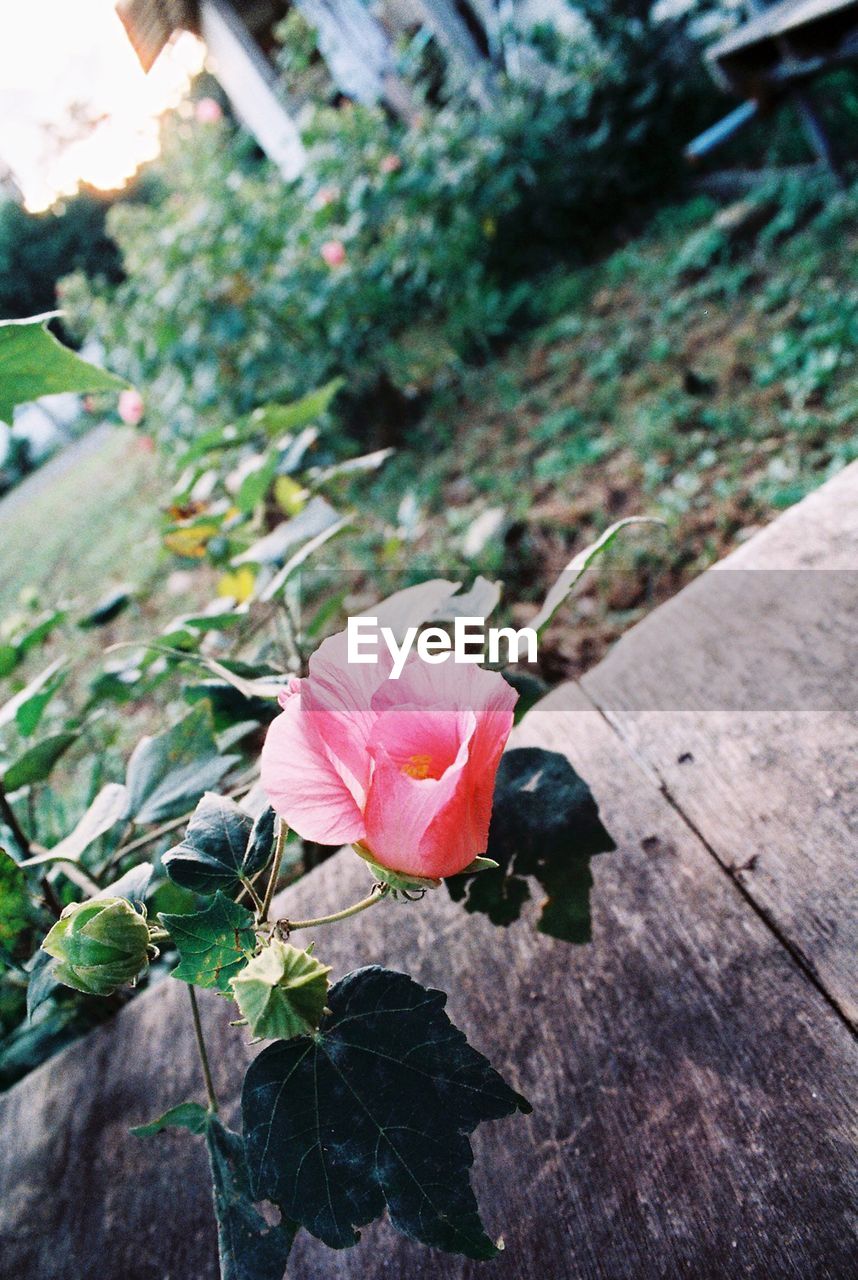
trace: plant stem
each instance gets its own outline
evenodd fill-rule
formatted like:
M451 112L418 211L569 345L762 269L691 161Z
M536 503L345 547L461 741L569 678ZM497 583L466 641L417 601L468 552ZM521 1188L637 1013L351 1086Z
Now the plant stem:
M263 923L267 920L270 907L274 894L282 862L286 836L288 829L282 819L278 816L274 853L271 871L259 915L259 923Z
M291 932L298 929L304 929L338 922L357 914L367 909L383 899L389 891L389 885L376 885L368 896L351 906L329 915L303 920L285 920L277 922L287 931Z
M2 781L0 781L0 814L11 832L22 853L28 857L31 848L29 840L22 828L7 797Z
M111 856L105 868L113 866L128 854L145 847L156 840L188 823L194 812L193 810L160 825L149 832L117 848ZM227 798L235 799L249 791L252 787L256 777L255 771L250 778L246 778L229 791L225 793Z
M195 1036L203 1074L210 1112L218 1113L218 1103L214 1088L208 1056L203 1034L198 1005L194 986L189 984L188 989L191 1005Z

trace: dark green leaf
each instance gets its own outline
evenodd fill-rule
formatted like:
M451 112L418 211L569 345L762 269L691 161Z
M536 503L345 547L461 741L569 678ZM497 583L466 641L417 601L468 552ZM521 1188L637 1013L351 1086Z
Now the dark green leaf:
M27 991L27 1018L31 1021L36 1011L62 985L54 978L54 969L57 962L46 952L38 949L28 965L29 979Z
M139 824L154 823L177 816L194 804L205 791L215 786L238 760L237 756L220 756L215 739L210 706L201 702L169 730L154 738L145 737L140 740L129 761L126 780L129 795L126 815Z
M26 875L15 860L4 849L0 848L0 948L12 956L18 955L22 939L27 935L33 922L33 914Z
M128 385L124 381L88 363L60 343L45 327L50 314L19 321L0 321L0 420L12 424L14 407L47 395L65 392L84 392L118 391Z
M271 856L274 826L273 810L267 809L256 822L232 800L208 792L199 803L190 821L183 841L163 856L164 868L172 880L183 887L204 895L213 895L219 890L228 896L234 896L244 880L250 879L264 868Z
M185 1102L171 1108L158 1118L145 1124L132 1127L129 1133L138 1137L152 1136L171 1128L184 1128L197 1135L205 1133L210 1113L201 1105L195 1102Z
M537 927L540 931L569 942L582 943L590 940L589 893L593 883L589 868L590 857L616 847L603 825L591 791L562 754L529 747L510 750L502 758L497 777L487 855L499 863L498 869L449 878L446 883L453 900L464 901L466 910L484 912L497 925L508 925L519 917L522 905L530 896L527 877L535 878L547 895Z
M21 657L25 656L31 650L47 639L56 626L60 624L66 616L64 611L54 611L44 615L20 636L16 639L16 646Z
M89 614L80 619L78 625L85 629L102 626L112 621L122 613L132 599L132 588L125 586L113 590L101 599Z
M349 1247L359 1239L355 1228L376 1218L387 1208L394 1227L425 1244L481 1259L495 1256L496 1247L484 1232L468 1176L473 1157L468 1136L481 1121L530 1110L528 1102L510 1088L444 1014L445 993L424 988L405 975L373 966L350 974L332 988L327 999L331 1011L314 1037L300 1037L267 1047L252 1064L245 1079L242 1103L245 1139L254 1197L272 1199L286 1215L335 1248Z
M255 1207L244 1146L242 1138L225 1127L217 1116L210 1116L206 1130L206 1139L213 1181L214 1203L217 1222L221 1280L282 1280L297 1227L283 1217L278 1225L269 1225Z
M3 779L5 788L11 792L21 787L43 781L49 776L58 760L77 740L79 736L76 732L66 731L47 737L36 744L20 756L5 772Z
M179 952L180 962L171 976L179 980L231 994L229 979L240 971L255 948L254 917L250 911L218 892L204 911L186 915L161 914L159 918L172 937Z

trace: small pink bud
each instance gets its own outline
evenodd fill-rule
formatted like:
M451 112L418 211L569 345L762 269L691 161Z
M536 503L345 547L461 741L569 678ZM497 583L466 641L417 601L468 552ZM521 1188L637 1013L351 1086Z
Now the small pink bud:
M402 162L400 157L394 153L389 153L382 158L379 165L380 171L385 174L391 174L398 171L402 168Z
M346 259L346 249L342 242L338 240L331 240L325 242L321 247L321 255L326 264L332 268L342 266Z
M319 189L316 195L315 202L316 206L321 209L328 207L339 199L340 195L340 191L338 187L334 186L326 186Z
M121 420L128 425L137 425L142 419L145 413L145 407L141 394L135 389L127 389L120 393L118 401L118 410Z
M222 120L223 116L223 111L219 102L215 99L211 97L204 97L197 102L195 108L195 117L197 121L202 124L215 124Z

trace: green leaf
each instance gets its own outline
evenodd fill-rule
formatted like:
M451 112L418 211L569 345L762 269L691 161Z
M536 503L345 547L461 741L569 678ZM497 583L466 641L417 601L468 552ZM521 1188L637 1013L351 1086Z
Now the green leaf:
M581 943L591 940L589 893L593 882L589 867L591 856L616 848L599 817L598 809L589 787L562 754L538 748L516 748L505 753L498 768L487 854L499 864L496 870L485 870L475 877L466 873L445 880L452 899L463 902L467 911L486 913L495 924L507 926L519 917L523 903L530 897L527 877L535 878L546 894L537 930L568 942Z
M304 951L274 937L231 981L234 997L254 1036L267 1039L286 1039L303 1034L312 1033L318 1026L325 1008L330 967L322 964L311 954L312 944Z
M90 364L62 345L46 328L46 324L56 312L23 320L0 320L0 420L12 424L15 407L47 395L65 392L83 393L120 390L128 385L125 381Z
M231 995L230 980L246 963L256 946L253 914L218 891L207 909L198 913L182 915L161 914L159 918L172 937L179 952L180 962L171 975L176 979L208 988L214 988Z
M418 892L440 887L441 880L393 871L377 863L370 854L355 844L354 851L365 861L372 872L376 880L390 886L393 890L409 892Z
M246 515L252 514L256 507L264 501L273 482L277 466L278 454L274 452L264 460L259 467L245 475L235 495L234 502L239 511Z
M138 825L157 822L177 816L194 804L204 792L217 785L240 757L219 755L214 733L211 710L207 703L201 702L168 731L156 737L145 737L140 740L129 761L126 779L128 798L126 814Z
M525 1099L511 1089L445 1016L445 993L424 988L405 975L374 966L355 971L334 986L328 996L331 1011L314 1037L301 1037L267 1047L252 1064L245 1079L242 1101L245 1141L254 1198L271 1198L287 1215L333 1248L351 1247L359 1238L355 1228L373 1220L387 1208L393 1225L408 1236L429 1245L479 1259L494 1257L498 1249L484 1233L469 1179L473 1156L468 1136L480 1122L531 1109Z
M57 961L39 948L28 963L27 968L29 975L27 991L27 1018L30 1023L36 1012L61 986L54 973Z
M14 645L3 642L0 646L0 678L4 678L12 672L18 664L20 660L20 654L18 648Z
M272 851L275 815L272 809L267 808L256 822L232 800L208 792L200 801L190 821L183 841L163 856L164 869L173 881L183 887L204 895L213 895L219 890L231 897L241 888L241 883L259 873L269 861Z
M343 385L343 380L339 378L287 405L273 403L262 406L252 412L248 421L255 427L260 428L272 437L299 430L315 421L328 409L334 398Z
M4 849L0 848L0 949L13 956L17 956L23 939L28 933L33 921L33 913L26 876L20 866Z
M127 808L128 800L126 788L122 784L107 783L99 792L87 810L70 833L49 851L54 861L60 858L77 860L87 847L108 831L121 819Z
M578 553L567 565L549 591L541 608L534 619L528 625L538 632L545 627L587 569L599 555L603 553L623 529L636 524L664 524L663 520L653 517L628 517L611 525L595 542Z
M244 1144L241 1136L227 1129L216 1115L208 1118L206 1137L213 1183L214 1204L217 1221L221 1280L282 1280L297 1227L284 1218L275 1226L269 1225L255 1207Z
M196 1135L202 1135L206 1130L210 1113L203 1106L195 1102L185 1102L168 1109L165 1113L153 1121L130 1128L130 1134L139 1137L152 1136L171 1128L184 1128Z
M79 736L78 732L66 731L45 738L25 752L5 771L3 782L6 789L11 792L21 787L43 781L49 776L59 759L77 740Z
M66 659L57 659L40 673L12 698L0 707L0 728L15 720L19 731L27 737L37 727L46 706L64 681L66 674L62 669Z
M196 1102L185 1102L172 1108L150 1123L133 1127L129 1132L138 1137L152 1136L171 1128L184 1128L205 1139L212 1177L214 1206L217 1223L221 1280L282 1280L297 1227L285 1218L272 1227L254 1206L246 1155L242 1137L226 1128L217 1116Z

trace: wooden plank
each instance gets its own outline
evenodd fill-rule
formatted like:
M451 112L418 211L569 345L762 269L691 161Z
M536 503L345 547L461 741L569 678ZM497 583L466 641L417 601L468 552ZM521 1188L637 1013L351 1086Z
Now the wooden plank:
M858 627L858 466L854 464L632 630L581 685L755 903L850 1020L858 1019L858 892L854 865L858 838L858 692L856 654Z
M388 902L317 937L317 949L339 974L362 963L383 962L450 991L449 1012L470 1038L534 1104L534 1116L482 1126L475 1139L475 1183L489 1231L505 1234L506 1251L490 1268L497 1280L652 1280L659 1277L843 1280L854 1259L856 1062L852 1039L841 1021L596 712L568 697L564 706L532 713L518 739L565 751L592 785L619 850L595 861L594 943L577 949L536 934L527 920L498 931L483 918L466 916L440 889L418 905ZM199 1146L182 1134L135 1142L125 1128L201 1091L192 1053L186 995L179 984L166 981L0 1099L0 1269L5 1277L99 1276L99 1280L213 1280L216 1274L211 1214ZM334 1254L302 1232L290 1263L290 1280L472 1280L489 1273L478 1264L429 1252L377 1223L356 1249ZM344 851L280 897L278 914L305 915L338 907L363 893L367 871L353 854ZM247 1057L225 1001L210 997L203 1005L220 1091L234 1099Z

